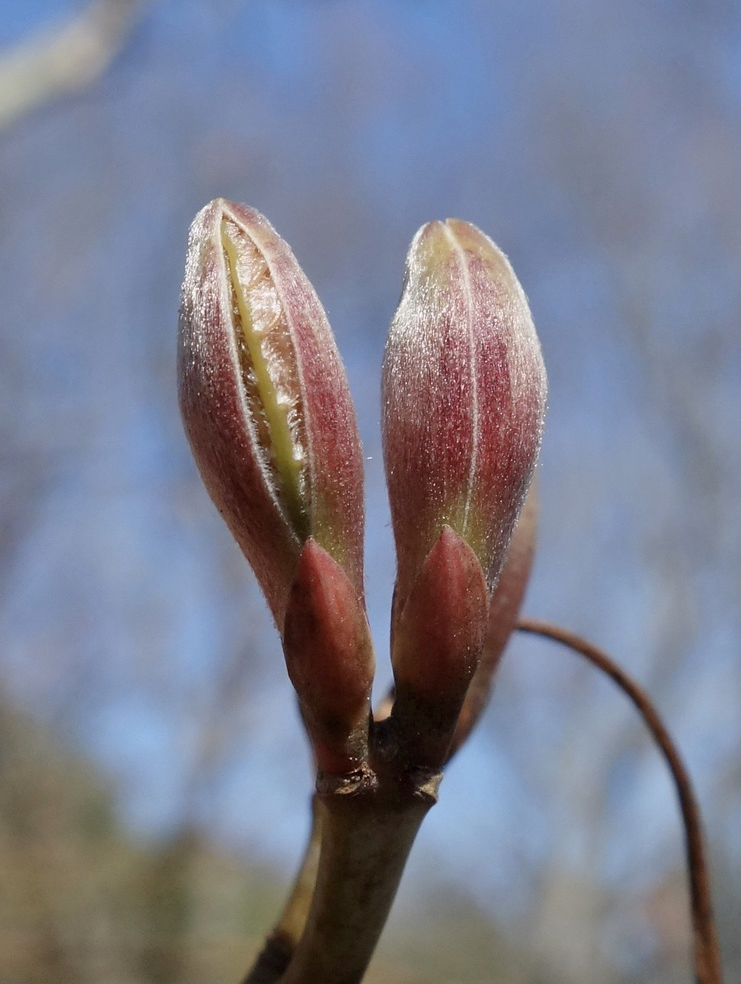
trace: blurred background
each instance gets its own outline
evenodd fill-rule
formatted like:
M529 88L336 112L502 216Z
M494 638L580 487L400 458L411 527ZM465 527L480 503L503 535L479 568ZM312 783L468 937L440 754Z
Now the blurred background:
M367 460L367 589L380 666L379 693L388 684L387 632L394 563L380 449L379 378L385 332L399 295L404 252L421 222L453 215L476 222L507 251L530 298L550 374L550 405L540 469L542 515L539 553L525 610L581 631L612 651L650 689L685 755L704 807L727 978L741 980L741 524L741 276L741 4L732 0L216 0L2 0L0 39L0 980L23 984L182 984L238 980L275 916L303 846L313 778L274 628L252 576L202 488L179 423L174 374L176 314L188 224L204 202L221 194L259 207L291 245L327 308L354 391ZM681 831L672 787L657 753L626 700L572 655L537 640L512 640L486 720L446 775L439 803L423 827L368 981L522 984L690 982L689 935Z

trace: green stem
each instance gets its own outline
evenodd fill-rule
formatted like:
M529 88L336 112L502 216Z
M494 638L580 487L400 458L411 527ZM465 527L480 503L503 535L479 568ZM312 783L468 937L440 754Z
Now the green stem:
M322 842L316 886L305 929L287 969L280 979L282 984L358 984L365 973L390 910L411 847L422 820L433 800L427 796L414 794L407 797L388 796L376 789L356 794L331 793L323 797Z

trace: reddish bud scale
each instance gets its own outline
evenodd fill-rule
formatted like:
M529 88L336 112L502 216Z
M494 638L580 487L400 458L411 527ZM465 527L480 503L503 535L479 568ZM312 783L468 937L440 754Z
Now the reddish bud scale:
M311 535L344 567L358 594L362 594L363 505L362 500L362 456L353 407L344 370L321 304L292 253L265 218L251 208L219 199L206 206L194 220L189 236L186 270L181 297L178 362L181 413L193 453L208 491L256 573L280 629L300 549L307 536Z
M423 560L446 522L474 548L491 588L500 573L517 514L526 493L539 448L545 406L546 382L542 357L525 296L505 256L484 234L466 222L452 219L423 226L409 249L403 294L389 332L383 372L384 451L398 561L396 611L403 605Z
M304 719L320 769L333 775L348 773L360 767L367 750L371 690L375 665L371 638L363 606L352 583L342 569L320 545L310 538L303 547L286 611L283 644L289 675L298 695Z
M486 627L488 604L487 588L480 563L471 548L449 526L445 526L423 564L419 575L399 616L392 654L392 661L397 687L406 687L429 700L455 700L465 692L476 667L482 646Z
M418 766L436 769L443 764L463 700L479 659L487 625L488 591L482 568L473 550L448 525L444 527L423 564L419 575L396 622L392 652L396 696L392 712L392 724L405 748L405 755Z
M505 564L492 596L487 621L487 627L481 657L467 692L448 756L452 756L465 741L479 719L490 697L494 676L508 641L516 625L529 578L534 556L537 530L537 486L533 482L520 512L507 553Z

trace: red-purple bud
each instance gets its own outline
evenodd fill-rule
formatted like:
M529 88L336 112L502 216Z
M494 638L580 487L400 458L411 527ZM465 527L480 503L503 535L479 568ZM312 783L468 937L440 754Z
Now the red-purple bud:
M263 216L249 207L217 198L197 214L190 231L180 313L178 364L181 412L194 457L208 491L257 575L279 629L302 545L311 535L344 568L358 596L362 595L363 498L362 456L353 406L342 363L321 304L290 249Z
M383 371L384 451L398 561L395 611L402 609L424 559L447 523L475 550L491 589L500 573L517 515L526 494L539 449L546 399L546 378L540 348L524 294L507 259L488 237L465 221L450 219L425 225L416 236L409 251L402 297L390 328Z
M476 667L483 643L488 611L488 592L481 565L472 549L449 526L445 526L423 563L418 577L398 617L392 653L392 663L398 690L402 686L430 699L453 699L464 694Z
M531 485L517 521L508 550L505 563L490 602L486 633L480 660L466 695L449 753L451 757L465 741L479 719L490 697L494 677L506 645L516 625L529 579L536 543L538 513L537 496L537 484L535 480Z
M403 607L398 609L392 648L392 659L396 693L392 716L407 746L406 753L417 765L438 769L443 763L464 698L481 654L487 622L488 590L481 565L473 550L448 525L444 527L425 560Z
M284 652L289 675L298 695L304 719L320 769L333 775L345 774L359 768L367 751L371 690L375 664L371 639L363 605L352 583L343 570L321 546L310 538L303 547L287 605L283 637Z

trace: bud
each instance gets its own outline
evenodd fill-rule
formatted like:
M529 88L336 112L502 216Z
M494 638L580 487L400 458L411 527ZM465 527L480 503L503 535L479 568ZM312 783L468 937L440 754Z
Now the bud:
M278 626L282 628L288 593L303 543L311 536L344 568L358 596L362 595L362 456L353 407L342 363L321 304L290 249L263 216L249 207L217 198L197 215L190 229L180 311L178 365L180 407L191 448L206 487L255 572Z
M304 720L320 769L332 775L346 774L359 768L366 756L370 711L371 690L375 665L371 637L362 602L344 571L313 539L308 539L301 552L296 577L291 589L285 619L283 643L288 673L297 692Z
M397 689L406 688L431 700L442 700L464 694L476 667L483 642L487 622L488 594L481 566L472 549L449 526L445 526L423 564L418 577L399 616L392 654L392 661Z
M444 526L436 542L423 563L418 577L398 615L392 650L396 695L391 716L406 746L406 754L418 765L437 769L443 764L467 689L474 674L482 648L487 624L488 592L481 565L473 550L449 526Z
M537 483L533 480L519 515L507 552L505 563L491 598L486 631L481 657L466 694L449 753L450 758L467 739L480 717L491 695L494 677L507 643L516 626L531 570L535 548L538 518Z
M488 237L464 221L430 222L417 233L409 251L401 300L389 330L383 373L384 452L398 562L395 616L401 611L424 559L446 524L470 545L482 565L490 590L498 579L520 506L526 494L539 449L546 398L546 379L540 348L524 294L507 259Z

